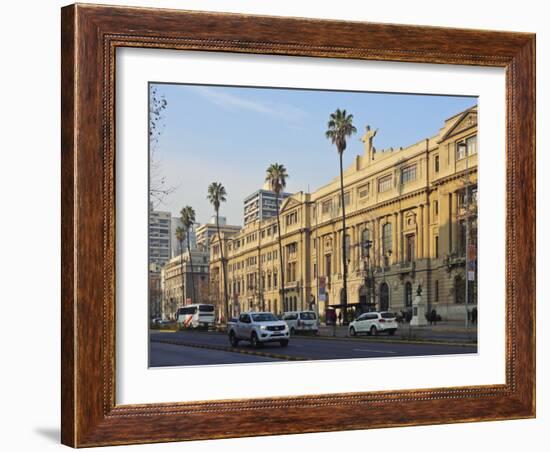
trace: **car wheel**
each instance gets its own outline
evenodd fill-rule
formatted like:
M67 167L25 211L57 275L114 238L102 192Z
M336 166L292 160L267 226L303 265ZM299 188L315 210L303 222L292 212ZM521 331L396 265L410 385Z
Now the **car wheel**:
M230 343L232 347L237 347L239 342L239 341L236 336L234 332L232 331L229 336Z
M356 336L357 334L357 333L354 327L351 327L349 331L351 336Z
M289 342L288 340L281 340L280 343L281 347L287 347Z
M378 330L377 332L377 328L373 325L370 330L371 337L372 336L377 336Z
M251 340L250 342L252 347L255 348L259 348L261 344L258 340L258 338L255 332L253 334L252 332Z

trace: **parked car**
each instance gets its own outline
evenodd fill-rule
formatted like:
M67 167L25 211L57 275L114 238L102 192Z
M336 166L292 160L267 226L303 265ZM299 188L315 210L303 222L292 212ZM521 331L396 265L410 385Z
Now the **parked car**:
M240 341L248 341L254 347L259 347L263 344L269 342L279 342L282 347L287 347L290 333L286 322L279 320L272 312L246 312L240 314L236 322L229 325L229 338L231 346L237 347Z
M384 332L390 335L394 335L398 327L395 314L390 312L368 312L360 315L349 324L349 333L352 337L362 333L374 336L380 333Z
M319 325L319 321L316 312L307 310L309 311L292 311L283 313L282 320L284 320L288 326L291 336L299 332L310 332L316 334L318 333Z

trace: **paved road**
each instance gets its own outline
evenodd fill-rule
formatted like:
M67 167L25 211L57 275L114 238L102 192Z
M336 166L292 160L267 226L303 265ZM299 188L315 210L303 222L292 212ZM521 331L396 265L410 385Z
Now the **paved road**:
M414 356L477 353L477 347L455 345L388 342L379 342L364 337L356 339L306 338L296 336L292 338L288 346L284 348L277 343L265 344L261 349L253 349L247 342L242 342L237 349L240 353L230 350L227 335L216 333L186 331L173 333L151 332L151 338L152 344L150 358L152 366L221 364L234 363L308 359L312 360ZM174 342L182 345L173 345L159 342L165 341ZM218 348L213 350L207 347Z
M271 362L281 360L271 358L224 351L213 350L176 345L164 343L151 342L150 355L150 367L178 366L221 364L246 363Z

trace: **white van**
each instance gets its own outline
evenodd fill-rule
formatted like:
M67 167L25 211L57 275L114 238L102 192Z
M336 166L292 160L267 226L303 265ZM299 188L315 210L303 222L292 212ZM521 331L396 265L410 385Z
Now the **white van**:
M291 336L298 332L310 332L314 334L318 333L319 326L319 322L318 317L315 311L306 310L308 311L291 311L283 313L282 319L287 323Z

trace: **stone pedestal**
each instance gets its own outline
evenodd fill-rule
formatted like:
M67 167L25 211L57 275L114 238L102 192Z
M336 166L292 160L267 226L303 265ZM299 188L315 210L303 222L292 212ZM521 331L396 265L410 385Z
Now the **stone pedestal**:
M426 326L428 323L425 316L426 312L426 305L422 300L421 296L417 295L413 302L413 307L412 318L410 322L410 326Z

